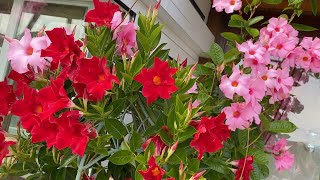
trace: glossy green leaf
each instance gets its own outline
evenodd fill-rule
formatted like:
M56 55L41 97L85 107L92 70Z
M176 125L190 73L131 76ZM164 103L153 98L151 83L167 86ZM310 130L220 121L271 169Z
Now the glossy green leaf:
M127 150L121 150L119 151L118 151L108 158L108 160L109 160L114 164L119 165L123 165L128 163L132 161L133 159L134 161L134 157L132 152Z
M241 36L231 32L225 32L221 33L221 36L228 40L233 41L240 43L244 41L243 40Z
M282 0L263 0L261 1L267 4L272 4L273 5L280 4L284 1Z
M294 132L297 128L298 127L291 122L286 120L275 120L277 121L270 122L269 127L267 130L271 132L278 133L289 133Z
M255 28L247 27L246 28L247 32L254 38L258 36L259 34L259 30Z
M264 16L257 16L253 18L248 21L248 25L250 26L259 22L264 19Z
M297 30L300 31L315 31L319 29L316 28L311 26L295 23L290 24Z
M210 56L213 61L214 64L219 65L223 62L224 58L224 53L222 48L217 43L213 43L211 46L209 53Z
M134 151L138 149L140 149L142 142L142 137L139 133L135 132L133 132L131 136L129 146L130 144L130 148L133 152Z
M119 139L120 139L126 136L127 135L127 131L123 124L118 120L114 119L108 119L106 120L105 121L105 127L107 130L114 138Z
M318 5L318 1L316 0L311 0L311 7L313 15L316 16L317 15Z

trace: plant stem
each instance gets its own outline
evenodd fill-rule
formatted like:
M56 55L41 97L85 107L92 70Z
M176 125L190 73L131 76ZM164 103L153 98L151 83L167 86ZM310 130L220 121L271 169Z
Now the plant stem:
M82 157L78 166L77 175L76 176L76 180L81 180L81 178L82 172L84 168L84 164L87 156L86 154L84 155L82 156L84 157Z
M243 175L246 164L248 153L249 146L248 146L250 139L250 128L248 128L247 133L247 141L246 145L247 143L245 158L244 164L243 168L241 172L240 179L243 179Z
M245 147L248 148L252 145L260 138L263 133L262 131L257 138L248 145Z

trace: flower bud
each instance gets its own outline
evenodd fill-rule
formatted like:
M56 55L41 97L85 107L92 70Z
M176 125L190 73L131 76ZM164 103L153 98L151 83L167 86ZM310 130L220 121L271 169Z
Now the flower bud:
M193 175L190 179L191 180L198 180L201 176L202 178L202 176L205 172L207 170L203 170L203 171L197 173Z

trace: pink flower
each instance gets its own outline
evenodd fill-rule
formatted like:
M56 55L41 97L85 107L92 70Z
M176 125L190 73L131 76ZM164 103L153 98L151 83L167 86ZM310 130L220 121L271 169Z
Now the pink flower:
M190 93L197 94L198 93L197 88L197 86L196 81L193 86L185 93L188 94L192 94Z
M31 34L29 29L25 29L25 33L21 40L19 41L15 39L9 40L9 50L7 54L7 57L11 64L12 69L21 74L29 71L29 67L30 65L37 74L39 70L44 71L50 64L51 59L50 58L46 58L40 57L41 55L41 51L42 49L46 49L50 44L50 42L46 36L32 38Z
M119 11L114 14L111 24L112 23L111 29L114 30L113 40L116 39L117 47L117 52L121 54L126 54L130 56L134 54L133 50L137 50L136 33L134 25L134 23L124 19L122 23L122 15L120 11Z
M264 81L260 78L255 78L257 79L250 79L250 81L248 85L249 91L249 93L244 96L246 103L254 103L260 100L262 100L265 95L266 86Z
M213 0L213 3L212 8L215 8L217 12L223 12L221 11L225 10L225 12L229 14L230 13L234 13L232 12L237 11L241 9L242 5L242 1L240 0Z
M248 104L246 108L248 112L249 116L250 115L249 119L250 123L253 123L253 121L257 124L259 125L261 121L259 117L259 113L260 114L262 110L262 106L257 102L252 103Z
M222 110L226 115L227 120L226 121L225 123L231 131L235 131L237 129L245 129L249 127L250 126L250 122L248 121L250 118L250 112L245 108L247 108L246 104L242 103L232 103L230 107L226 107Z
M289 73L289 69L288 68L285 68L281 69L277 69L277 82L275 86L276 89L278 90L282 90L283 93L288 94L291 90L294 82L292 77L291 77Z
M235 11L237 11L241 9L242 5L242 1L240 0L226 0L225 5L225 11L227 14L232 13Z
M310 69L311 60L312 58L311 54L307 51L301 51L298 55L297 53L296 62L297 67L301 68L307 71Z
M282 138L274 144L272 145L267 146L268 149L272 150L273 155L274 154L278 154L282 152L283 151L287 150L287 146L288 142L285 138Z
M311 60L310 68L311 72L315 73L319 73L320 71L320 60L317 56L317 58L315 57L314 56Z
M309 50L314 54L318 56L320 56L320 39L316 37L313 41L312 38L313 37L304 37L300 44L304 49Z
M216 8L214 9L218 12L222 12L223 11L225 7L225 3L224 0L213 0L213 3L212 8Z
M267 31L271 32L280 33L284 32L287 24L288 24L288 22L285 18L279 17L281 18L271 18L269 21L269 23L267 27Z
M285 93L281 90L283 89L278 90L275 88L271 88L273 89L268 89L266 94L271 96L269 100L269 101L270 104L274 104L275 102L280 101L288 97L290 95L287 93Z
M274 87L276 82L277 72L275 69L269 69L265 68L265 69L261 71L258 73L258 77L259 77L265 82L265 86L268 88L272 88Z
M252 40L247 41L239 45L238 43L237 48L239 51L244 53L244 59L253 59L257 61L257 63L262 63L267 64L271 61L270 60L268 56L267 57L268 53L266 53L266 49L260 44L257 43L253 44Z
M304 53L305 51L299 46L297 47L293 50L289 52L289 53L282 63L281 66L283 68L284 68L287 67L285 68L295 67L296 63L297 56L299 56L299 55Z
M288 38L285 34L279 34L276 36L271 40L269 45L270 45L269 51L273 57L274 56L280 58L286 58L286 57L289 53L291 51L295 48L297 43L296 39L292 39Z
M249 93L249 88L248 90L247 86L249 79L249 77L245 77L235 65L233 68L233 72L229 78L226 75L222 76L221 80L221 84L219 86L220 88L227 98L232 99L233 99L233 96L235 93L241 96L243 96Z
M269 47L269 45L268 47L269 42L272 37L272 32L269 32L267 29L267 27L262 28L260 29L259 42L264 46L267 51Z
M274 156L275 160L275 165L277 170L279 171L283 170L287 170L291 168L292 168L292 167L294 163L294 155L288 151L284 151L284 152L277 156Z

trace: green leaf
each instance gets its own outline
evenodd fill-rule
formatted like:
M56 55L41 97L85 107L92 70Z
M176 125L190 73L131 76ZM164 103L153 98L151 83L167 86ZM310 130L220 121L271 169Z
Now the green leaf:
M288 3L289 7L291 5L295 5L303 2L303 0L288 0L289 5Z
M243 19L240 15L239 15L236 14L232 15L228 23L228 26L231 27L237 27L239 28L248 26L247 25L247 21Z
M248 155L252 156L250 155L254 156L254 161L259 164L265 164L263 165L269 164L269 158L268 154L267 154L263 151L258 149L252 148L251 147L248 151Z
M317 14L318 5L316 4L318 4L317 1L318 0L311 0L311 6L313 15L316 16Z
M178 139L180 143L181 142L182 142L188 139L193 137L193 135L197 132L195 128L191 126L188 126L183 132L179 133Z
M277 4L281 4L283 0L262 0L264 3L269 4L276 5Z
M164 142L164 143L168 144L172 144L173 142L173 140L168 133L168 132L162 129L159 131L159 134L161 138Z
M278 120L276 121L270 122L269 127L267 130L271 132L278 133L289 133L293 132L297 129L296 125L295 125L291 122L287 120Z
M169 159L169 162L175 164L180 164L181 162L186 163L187 159L187 153L185 149L177 149L172 155Z
M105 127L110 134L115 138L118 139L120 139L126 136L127 135L127 131L125 127L119 120L113 119L108 119L106 120L105 121Z
M234 48L230 49L230 50L226 52L224 59L225 59L224 62L227 63L234 62L232 61L236 60L241 53L237 48Z
M125 98L121 98L116 100L112 102L111 102L109 106L112 106L113 109L112 110L110 116L111 117L115 118L118 117L123 110L126 103L126 99Z
M188 170L192 172L197 172L199 169L200 161L198 159L194 158L192 159L188 159Z
M204 163L210 167L210 169L211 169L222 174L224 174L228 173L228 169L225 163L226 162L221 161L223 160L218 159L214 159L214 158L212 155L211 157L205 160Z
M295 23L290 24L297 30L300 31L315 31L319 29L316 28L311 26Z
M264 16L257 16L253 18L248 21L248 25L250 26L259 22L264 19Z
M140 148L141 146L142 141L142 137L139 133L135 132L133 132L131 137L130 140L130 144L129 142L130 148L133 152L134 151Z
M120 150L115 153L110 157L107 159L109 160L114 164L119 165L123 165L128 163L132 161L133 159L134 161L134 157L132 152L127 150Z
M259 34L259 30L255 28L247 27L246 28L247 32L254 38L258 36Z
M234 41L239 43L243 42L243 41L242 37L234 33L230 32L224 32L220 34L222 35L221 36L228 40L232 41L232 42Z
M219 65L223 62L224 58L224 54L223 50L217 43L213 43L211 46L209 53L210 56L213 61L214 64Z

